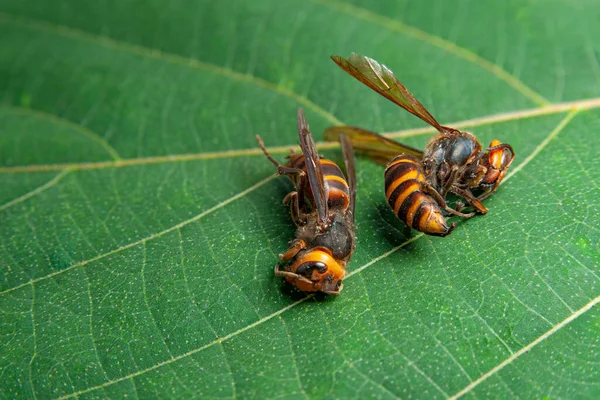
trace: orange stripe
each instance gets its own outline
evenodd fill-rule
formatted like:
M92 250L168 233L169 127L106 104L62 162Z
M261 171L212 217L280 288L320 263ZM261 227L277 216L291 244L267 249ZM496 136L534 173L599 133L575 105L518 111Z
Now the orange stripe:
M407 187L398 197L393 207L394 211L395 214L398 215L399 208L400 208L402 204L409 195L415 191L419 190L420 188L420 183L416 182L415 183Z
M386 190L386 198L390 199L389 198L397 187L404 182L410 179L416 179L423 182L424 177L416 168L415 170L409 171L396 178L392 183Z
M324 176L325 180L332 180L337 181L343 183L347 188L348 186L346 180L339 176L335 175L326 175Z
M336 188L332 189L330 187L330 191L328 193L328 203L335 204L334 207L341 207L345 211L349 206L350 199L347 193L341 190ZM340 198L343 203L339 204Z
M426 229L430 220L434 217L434 212L430 203L426 203L421 206L426 207L428 207L427 208L426 212L422 213L421 216L420 220L418 222L419 231L422 232L426 232Z
M412 228L412 224L414 216L414 215L419 207L423 205L422 202L424 195L425 194L420 193L420 196L418 196L408 210L406 216L406 221L405 221L408 226Z
M394 160L389 164L387 165L386 169L388 169L395 165L402 163L407 163L415 165L418 165L416 161L411 159L404 158L401 158Z
M337 167L337 164L334 162L330 160L326 159L320 159L320 163L323 164L333 165Z

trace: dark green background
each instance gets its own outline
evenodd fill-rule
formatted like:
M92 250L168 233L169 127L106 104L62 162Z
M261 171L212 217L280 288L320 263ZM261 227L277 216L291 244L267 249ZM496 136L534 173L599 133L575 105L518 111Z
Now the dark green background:
M152 397L277 398L447 398L458 394L473 398L597 398L600 394L600 311L599 191L600 69L600 5L595 1L395 1L338 3L327 1L46 1L3 0L0 9L0 397ZM348 55L352 51L368 55L389 66L442 123L462 122L486 144L494 137L512 144L518 154L505 184L486 203L490 214L461 223L449 238L430 238L406 231L384 202L382 168L362 159L358 161L357 248L342 295L334 299L304 298L286 291L271 269L294 232L287 209L279 204L291 185L284 179L272 179L274 168L258 153L253 135L260 134L280 159L296 141L295 109L304 107L317 141L326 127L340 122L392 133L421 148L432 135L412 130L425 124L347 76L328 59L329 54ZM324 152L339 162L338 149Z

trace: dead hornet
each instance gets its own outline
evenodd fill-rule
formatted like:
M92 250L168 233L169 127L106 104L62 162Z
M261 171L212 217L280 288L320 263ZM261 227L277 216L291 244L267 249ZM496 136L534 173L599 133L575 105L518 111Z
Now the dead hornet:
M337 141L343 134L356 150L363 152L379 163L386 165L385 176L386 197L396 216L410 227L430 235L447 236L456 226L447 224L446 217L454 215L468 219L476 213L486 214L488 210L481 202L495 192L515 157L512 147L494 139L485 152L473 134L440 125L418 100L398 80L387 67L370 58L352 53L348 60L336 55L331 57L342 69L364 84L435 128L439 133L428 143L423 151L393 141L373 132L356 127L339 126L326 129L325 136L326 140ZM467 214L461 212L466 205L461 201L457 201L456 208L449 207L445 201L449 192L462 198L475 211Z
M275 267L275 275L285 278L287 282L306 292L320 291L332 295L338 295L343 287L342 280L345 275L346 268L355 247L354 224L354 217L356 190L354 155L350 142L341 134L339 138L342 144L342 150L348 179L345 178L341 170L333 161L319 157L304 112L300 107L297 114L298 130L302 154L296 154L292 151L286 164L281 165L267 151L261 138L257 136L258 143L268 160L276 166L278 174L288 176L294 185L294 190L284 198L283 203L290 206L292 220L297 227L296 236L285 253L278 255L281 261ZM281 270L281 263L286 264Z

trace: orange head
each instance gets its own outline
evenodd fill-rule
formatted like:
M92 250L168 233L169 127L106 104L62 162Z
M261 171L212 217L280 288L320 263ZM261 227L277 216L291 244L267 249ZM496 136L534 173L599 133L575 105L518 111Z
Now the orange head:
M515 156L513 149L509 144L504 144L497 140L493 140L488 149L488 166L487 171L480 185L484 187L492 187L492 192L498 186L503 179Z
M343 288L342 281L345 274L345 269L338 261L334 259L331 253L328 249L322 247L318 247L307 251L300 256L286 269L289 271L282 274L290 284L292 284L302 291L309 292L321 291L328 294L335 295L339 294Z

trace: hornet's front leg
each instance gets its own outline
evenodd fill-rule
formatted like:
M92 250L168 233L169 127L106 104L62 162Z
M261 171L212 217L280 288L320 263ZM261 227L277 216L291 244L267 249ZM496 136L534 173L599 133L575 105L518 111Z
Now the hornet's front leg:
M306 223L308 216L304 211L304 209L300 207L300 197L298 192L294 191L289 193L283 200L283 204L290 207L290 211L291 217L296 226L304 225Z
M307 246L305 241L301 239L296 239L291 242L290 248L289 246L288 250L284 253L279 255L280 260L284 262L286 262L292 259L302 250L306 249Z

